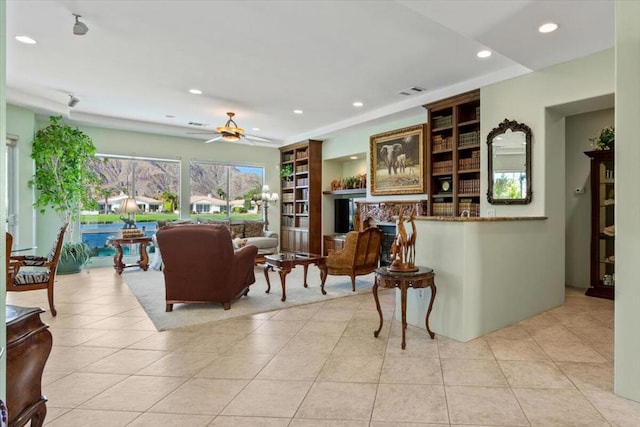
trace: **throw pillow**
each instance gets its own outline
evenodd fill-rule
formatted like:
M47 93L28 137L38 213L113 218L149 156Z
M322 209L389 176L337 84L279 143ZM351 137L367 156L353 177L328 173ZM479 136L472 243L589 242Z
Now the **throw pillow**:
M255 237L262 237L263 233L264 221L245 221L244 228L244 238Z
M230 232L232 236L232 237L243 238L247 236L244 236L244 226L243 222L238 224L230 224L229 227Z
M247 242L247 239L237 238L235 238L231 241L233 242L234 249L238 249L241 248L245 246Z

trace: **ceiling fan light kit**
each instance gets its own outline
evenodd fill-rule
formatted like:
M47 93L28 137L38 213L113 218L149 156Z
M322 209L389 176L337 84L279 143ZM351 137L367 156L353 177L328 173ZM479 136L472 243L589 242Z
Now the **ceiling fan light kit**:
M238 141L243 134L244 136L244 130L241 128L239 128L233 119L235 113L231 112L226 112L230 119L222 126L216 127L216 131L222 135L223 140L231 142Z
M85 35L88 31L89 30L86 24L80 21L79 19L82 15L74 14L72 15L75 16L75 23L73 27L73 34L76 35Z

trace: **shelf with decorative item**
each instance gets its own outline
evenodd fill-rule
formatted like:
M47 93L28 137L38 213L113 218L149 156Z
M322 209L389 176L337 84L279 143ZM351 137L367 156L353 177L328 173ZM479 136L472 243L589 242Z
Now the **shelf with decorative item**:
M331 191L346 190L351 190L358 189L362 191L366 191L367 180L366 174L360 174L362 175L357 175L345 177L331 181Z
M325 195L357 195L359 194L366 195L366 188L358 188L354 189L347 189L333 190L329 190L323 191L324 196Z

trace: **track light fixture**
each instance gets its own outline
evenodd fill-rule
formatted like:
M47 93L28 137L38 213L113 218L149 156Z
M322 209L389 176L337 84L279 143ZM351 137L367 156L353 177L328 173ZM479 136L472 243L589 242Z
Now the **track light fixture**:
M73 27L73 34L76 35L85 35L88 31L89 30L86 24L80 21L79 19L82 15L74 14L72 15L75 16L75 23Z
M79 99L73 95L69 95L70 98L68 104L69 107L74 107L79 103Z

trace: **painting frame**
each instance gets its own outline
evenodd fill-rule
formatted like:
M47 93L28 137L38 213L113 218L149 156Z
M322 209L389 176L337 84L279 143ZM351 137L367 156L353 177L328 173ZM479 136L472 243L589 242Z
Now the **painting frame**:
M426 194L426 183L425 176L426 164L424 144L425 124L419 124L370 136L370 170L371 196L391 195Z

